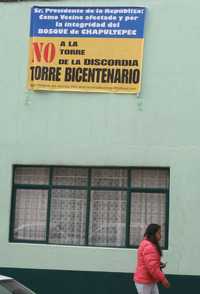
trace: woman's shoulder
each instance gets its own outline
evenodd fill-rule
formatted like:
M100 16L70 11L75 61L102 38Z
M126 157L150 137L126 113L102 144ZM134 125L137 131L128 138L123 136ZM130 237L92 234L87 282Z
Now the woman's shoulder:
M143 250L155 250L155 245L150 241L146 239L143 239L141 242L139 247Z
M153 245L152 242L151 242L147 239L145 238L141 241L140 246L144 247L148 246L152 246Z

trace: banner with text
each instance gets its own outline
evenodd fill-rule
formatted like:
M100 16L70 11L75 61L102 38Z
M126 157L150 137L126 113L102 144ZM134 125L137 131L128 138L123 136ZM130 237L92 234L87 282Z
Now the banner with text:
M140 7L46 7L34 6L31 10L31 18L29 59L28 88L32 90L67 91L106 92L129 93L139 93L141 86L141 76L143 55L144 35L144 28L145 8Z

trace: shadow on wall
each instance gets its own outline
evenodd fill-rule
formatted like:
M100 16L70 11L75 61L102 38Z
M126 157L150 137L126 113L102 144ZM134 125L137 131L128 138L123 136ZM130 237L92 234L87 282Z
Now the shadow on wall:
M70 294L135 294L137 293L134 285L132 281L132 274L120 273L96 272L69 271L57 270L45 270L27 269L5 268L0 268L0 274L10 276L15 278L20 282L27 286L38 294L59 294L63 293ZM181 276L169 275L168 277L171 283L172 287L169 289L160 288L160 294L177 294L200 293L200 276Z

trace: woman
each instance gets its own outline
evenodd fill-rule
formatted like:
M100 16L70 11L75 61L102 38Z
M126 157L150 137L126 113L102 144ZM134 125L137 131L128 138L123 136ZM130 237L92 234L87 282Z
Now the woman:
M141 242L139 247L137 251L137 261L136 270L134 275L134 279L138 294L159 294L157 283L160 281L165 288L169 288L170 286L169 282L161 270L167 265L161 262L162 251L159 242L161 238L161 227L156 224L150 224L145 231L144 238Z

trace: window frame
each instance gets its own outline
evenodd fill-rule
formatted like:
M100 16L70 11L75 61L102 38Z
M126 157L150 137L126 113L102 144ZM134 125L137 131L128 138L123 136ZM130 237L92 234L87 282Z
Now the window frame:
M161 249L168 250L169 216L169 203L170 181L170 167L159 167L153 166L149 167L141 166L90 166L68 165L31 165L17 164L12 166L12 189L11 202L10 219L9 238L9 242L18 243L30 243L39 244L73 246L84 247L82 246L93 247L100 247L117 249L118 248L123 249L138 248L138 246L130 245L130 239L129 241L130 233L131 207L131 193L161 193L165 194L165 241L164 245ZM126 223L125 230L125 246L105 246L93 245L89 244L90 207L91 201L91 191L127 191ZM54 189L83 190L87 191L86 219L85 240L85 245L54 243L49 242L50 217L52 190ZM46 240L40 240L14 239L14 227L15 215L16 199L17 189L47 190L48 192L47 208L46 231ZM169 179L169 183L167 188L151 188L131 187L131 172L133 169L148 170L164 170L168 172ZM127 170L127 187L99 187L91 185L92 175L92 169L123 169ZM75 186L67 185L53 184L53 168L71 168L88 169L88 181L87 186ZM24 168L22 167L31 168L49 168L49 179L48 184L15 184L15 172L17 168Z

